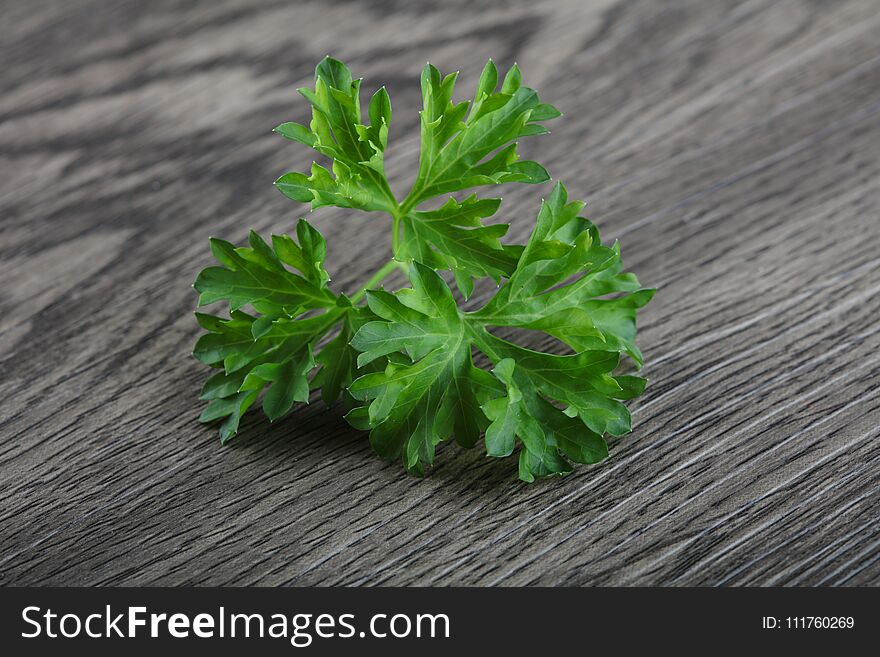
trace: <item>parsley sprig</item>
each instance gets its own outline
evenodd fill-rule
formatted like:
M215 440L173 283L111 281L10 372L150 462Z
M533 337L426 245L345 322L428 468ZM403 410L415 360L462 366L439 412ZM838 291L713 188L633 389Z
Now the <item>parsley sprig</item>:
M571 472L571 463L596 463L609 455L604 434L619 436L631 430L630 413L622 401L640 395L646 383L643 378L615 373L623 355L640 368L643 356L635 344L637 310L649 301L654 290L642 288L634 275L622 271L619 245L603 246L595 226L580 215L584 203L570 200L560 182L541 206L533 232L525 245L504 244L508 225L483 223L500 209L501 199L478 197L473 188L512 182L541 184L550 177L538 162L520 160L516 150L519 138L548 133L543 123L561 114L523 84L515 64L501 80L491 59L484 68L472 101L453 102L457 72L444 77L429 63L422 72L421 148L418 175L408 195L398 203L383 170L392 106L384 86L372 95L365 120L360 105L360 86L343 63L327 57L317 66L314 89L299 89L313 108L310 126L286 122L274 130L330 159L330 169L313 162L309 175L291 171L275 181L280 192L315 209L328 205L389 215L392 257L350 296L329 289L325 239L304 219L299 220L295 237L274 234L268 242L252 231L246 248L213 238L210 246L219 265L202 270L195 283L200 306L226 301L229 317L195 314L205 332L196 343L194 357L218 371L206 381L201 398L210 401L200 420L218 421L223 442L236 434L241 416L262 396L262 408L271 421L284 415L318 388L328 406L343 396L350 408L346 417L353 426L370 432L370 442L381 456L401 460L409 471L423 475L434 462L436 445L451 438L470 448L484 438L487 455L504 458L519 450L519 475L524 481ZM497 336L499 326L542 331L568 347L567 356L533 350ZM464 311L440 271L448 270L465 300L473 293L475 279L492 278L499 286L495 295L478 310ZM410 285L391 293L380 283L397 268L406 272ZM438 207L422 209L427 200L454 194ZM486 370L474 364L476 351L492 364Z

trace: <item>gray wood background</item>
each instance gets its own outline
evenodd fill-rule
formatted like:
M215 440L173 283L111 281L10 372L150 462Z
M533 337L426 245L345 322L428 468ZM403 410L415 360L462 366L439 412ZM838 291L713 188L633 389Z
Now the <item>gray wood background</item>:
M875 1L692 1L346 2L29 2L4 2L0 38L0 396L0 582L7 584L723 585L880 584L880 329L880 5ZM627 266L660 291L641 317L641 340L651 385L634 409L635 432L615 442L609 461L530 487L516 480L515 464L447 445L432 476L419 480L373 455L364 436L317 402L272 425L255 413L231 445L221 449L214 428L197 423L206 369L188 356L196 335L192 280L209 261L208 235L242 241L248 229L287 231L305 210L271 188L276 175L308 166L310 152L269 132L282 120L305 120L308 108L293 89L309 83L314 65L326 52L346 60L369 90L387 83L395 108L388 161L394 189L405 192L417 157L418 72L427 58L445 71L460 69L468 91L489 55L505 66L518 59L527 83L566 112L551 135L524 143L526 152L564 180L608 238L621 238ZM387 256L385 218L325 209L312 217L329 239L335 285L349 291ZM544 187L507 186L503 211L519 240L528 235Z

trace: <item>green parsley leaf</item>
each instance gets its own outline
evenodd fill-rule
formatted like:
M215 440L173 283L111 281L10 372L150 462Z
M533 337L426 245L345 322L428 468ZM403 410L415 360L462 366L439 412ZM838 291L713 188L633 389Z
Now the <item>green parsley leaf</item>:
M462 447L473 447L482 439L488 456L502 458L518 452L520 478L526 481L572 472L572 463L595 463L609 456L605 435L619 436L631 431L631 415L623 402L643 393L645 379L617 372L623 356L639 369L644 359L636 344L636 312L650 300L655 290L642 288L634 275L623 271L619 244L602 245L597 228L580 214L585 204L570 200L560 182L542 205L527 245L504 244L508 225L484 222L497 214L502 199L460 194L478 187L509 182L542 183L550 178L540 163L518 160L518 138L548 133L542 123L561 115L523 83L515 64L501 80L492 60L484 68L472 100L453 101L457 73L444 76L429 63L422 72L421 150L417 177L409 194L398 203L383 172L392 105L384 87L371 96L365 123L360 106L360 86L343 63L328 57L317 66L314 89L300 89L313 108L309 126L286 122L274 130L330 159L330 170L314 162L310 174L287 173L276 181L279 191L316 209L328 205L363 211L385 211L391 218L391 259L350 296L331 290L325 265L327 245L321 234L302 218L294 236L274 235L268 243L251 231L247 248L212 238L210 247L219 265L202 270L195 283L200 306L222 302L229 307L228 317L196 312L203 334L194 347L194 357L217 371L204 384L201 397L209 402L200 419L219 422L222 442L236 434L242 415L258 400L270 421L283 417L318 388L327 405L343 398L351 426L369 432L371 444L381 456L401 460L410 473L425 474L434 463L438 443L454 438ZM447 269L466 299L478 279L489 278L500 287L480 309L464 311L440 272ZM537 351L498 336L505 327L540 332L555 338L566 354ZM397 268L407 272L410 285L389 293L378 285ZM445 202L422 208L424 202L453 193Z
M454 436L466 445L486 426L486 449L490 456L508 456L520 440L520 477L526 480L571 471L569 461L592 464L608 456L604 433L619 435L629 430L629 412L618 400L628 397L633 386L644 385L638 376L620 380L613 375L623 351L640 364L641 356L631 340L635 330L635 309L647 303L654 291L640 288L635 276L621 273L619 248L602 246L595 226L578 215L583 203L568 203L565 187L558 183L538 215L537 225L510 278L484 307L468 314L459 310L448 286L432 268L416 262L411 271L411 286L392 294L380 290L367 292L368 306L379 319L362 325L352 340L360 366L395 353L405 355L409 362L390 362L384 371L364 375L353 382L349 391L356 398L369 403L366 421L374 448L388 458L402 458L407 469L420 474L432 465L437 444ZM561 355L533 351L497 337L488 330L495 325L543 330L572 346L577 353ZM494 363L495 382L474 366L470 355L475 347ZM602 308L598 322L585 309ZM610 293L622 293L613 299L597 299Z
M634 274L622 272L619 243L610 247L602 246L596 226L578 215L585 205L581 201L567 202L567 191L558 183L547 201L542 204L535 228L512 276L485 307L475 313L475 318L489 325L518 327L545 331L577 351L594 349L624 351L641 367L644 358L634 343L636 331L636 311L650 301L655 290L641 288Z
M541 103L535 91L521 85L521 72L514 64L498 89L498 70L490 59L483 71L473 99L454 104L452 97L458 72L444 77L429 63L422 72L421 150L418 176L408 196L398 204L385 177L384 158L391 115L391 101L384 86L373 95L367 110L368 123L364 123L360 103L360 84L342 62L326 57L316 68L314 90L299 89L312 106L312 119L309 127L292 122L280 124L274 131L289 139L304 144L330 159L331 170L314 162L309 175L296 172L284 173L274 184L290 199L310 204L312 211L327 205L388 213L393 221L393 257L403 262L418 260L434 268L452 270L466 298L473 290L473 279L489 275L497 281L512 271L521 248L500 245L499 239L507 232L507 224L484 226L481 220L495 214L501 199L478 199L474 195L460 203L451 197L440 209L418 210L420 204L439 195L457 193L479 186L515 182L536 184L550 180L545 168L533 161L520 161L516 150L518 138L549 133L541 123L561 115L552 105Z
M271 248L255 231L249 235L250 247L236 248L223 240L211 239L212 250L222 266L207 268L200 273L194 285L200 296L200 306L226 300L230 308L230 319L197 312L198 323L207 331L196 343L193 354L200 362L221 370L207 380L202 391L202 398L211 402L200 419L206 422L227 418L221 428L221 438L228 441L237 431L240 418L264 389L263 410L272 421L288 413L295 402L308 402L310 381L317 363L313 354L319 341L340 325L341 347L338 338L319 351L317 361L333 374L325 374L324 395L328 402L334 401L353 376L353 356L347 343L351 328L365 309L355 309L347 298L335 295L326 287L329 277L323 267L326 245L322 236L303 219L297 228L298 243L288 236L273 236ZM246 306L260 314L254 315L241 309Z
M478 186L509 182L542 183L550 179L542 165L532 161L518 161L516 140L522 137L548 133L547 129L538 123L560 115L551 105L540 103L537 92L521 85L521 74L516 64L509 70L499 91L497 87L498 72L491 59L483 70L473 102L453 103L452 96L458 72L443 77L430 63L424 68L421 78L423 105L421 116L421 152L417 179L404 207L412 207L429 198ZM539 110L537 118L531 116L535 110Z
M441 207L435 210L412 212L402 218L402 237L397 253L398 257L405 260L416 260L435 269L448 269L454 272L458 286L466 298L472 293L474 278L491 277L497 282L504 276L508 276L514 270L522 247L503 245L499 240L507 233L508 225L502 223L484 227L480 220L494 214L500 205L501 199L479 199L473 194L460 203L451 198Z
M340 61L327 57L316 68L314 90L303 88L298 90L312 106L312 119L309 128L295 123L284 123L274 129L282 136L303 143L332 160L332 172L314 162L310 174L286 173L274 183L284 195L301 202L310 202L313 209L328 205L372 211L395 212L398 207L384 173L384 155L391 116L391 105L386 89L380 88L373 96L368 107L369 125L362 124L360 100L360 80L353 80L349 69Z

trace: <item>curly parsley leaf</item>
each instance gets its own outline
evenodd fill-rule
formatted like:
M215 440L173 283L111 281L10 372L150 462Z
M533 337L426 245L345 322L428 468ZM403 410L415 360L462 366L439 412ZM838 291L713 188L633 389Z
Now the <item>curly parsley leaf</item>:
M193 354L201 362L220 370L206 381L201 397L210 402L200 420L207 422L225 418L220 431L224 442L237 432L240 418L264 389L263 410L272 421L288 413L295 402L308 402L311 377L317 364L333 374L323 374L325 399L332 402L353 376L353 356L347 343L352 324L365 309L355 309L346 297L333 294L327 287L329 277L323 267L327 247L322 235L302 219L297 226L298 243L289 236L273 236L271 247L254 231L249 236L250 246L237 248L223 240L211 239L212 251L221 265L203 270L194 284L202 306L219 301L228 302L230 309L229 319L197 312L197 319L206 332L196 343ZM314 356L317 343L341 323L342 346L332 342L318 352L317 363ZM243 311L244 306L258 314Z
M453 437L467 445L486 427L486 450L490 456L508 456L520 440L520 477L526 480L571 471L570 461L593 464L607 456L606 432L616 436L629 430L629 411L617 400L629 398L645 384L639 377L613 375L623 352L640 362L640 355L630 340L635 330L634 310L648 301L654 291L641 289L634 275L621 273L619 248L602 246L595 226L578 215L582 203L568 203L565 188L559 183L542 206L534 232L509 279L482 309L468 313L460 311L446 282L431 268L416 262L411 271L411 286L393 294L380 290L367 292L368 305L378 319L363 325L352 339L361 366L379 357L396 356L383 371L360 376L351 384L350 393L369 405L354 412L357 424L371 428L371 443L380 454L390 458L402 458L407 469L422 474L433 462L436 444ZM571 356L532 351L493 335L489 329L494 326L530 328L556 336L577 350ZM494 380L472 363L472 349L479 350L494 363ZM593 321L581 308L603 303L601 321ZM596 298L618 292L614 299Z
M437 210L411 212L402 218L402 236L397 253L398 257L404 260L415 260L437 270L453 270L458 285L467 299L472 292L474 278L490 277L498 282L514 270L522 247L503 245L500 240L508 230L507 224L482 225L481 220L494 214L500 205L501 199L477 199L474 194L460 203L451 198Z
M453 102L452 97L458 72L443 76L433 65L427 64L421 75L423 106L421 113L421 148L418 176L403 207L414 207L426 199L478 186L515 182L537 184L550 180L543 166L533 161L520 161L517 152L517 140L522 137L544 134L550 132L540 123L561 115L552 105L540 103L537 92L521 85L521 73L515 64L508 72L498 90L498 71L490 59L481 75L473 101Z
M473 445L487 424L481 415L479 396L491 392L497 387L489 374L473 366L470 348L472 337L457 308L453 295L444 281L431 269L416 262L411 271L412 289L399 290L395 295L378 289L367 293L368 305L379 320L365 323L353 337L352 346L359 351L358 365L366 365L378 358L398 353L405 354L408 360L394 359L381 371L361 376L351 384L350 393L357 399L370 402L367 407L354 410L353 415L357 424L371 427L370 441L378 453L388 458L402 458L409 471L421 474L433 463L435 445L454 434L462 445Z
M324 237L304 219L297 224L296 236L276 235L268 243L252 231L246 248L213 238L210 246L219 265L202 270L195 283L201 306L222 302L229 307L228 317L196 313L204 333L195 345L194 357L217 371L204 384L201 397L209 402L200 419L219 422L223 442L235 435L242 415L258 401L271 421L284 416L318 389L327 405L342 397L350 408L346 417L353 426L368 432L378 454L402 461L409 471L423 475L433 464L438 443L451 439L468 448L483 440L487 455L502 458L518 453L521 480L570 473L573 463L596 463L609 455L605 435L620 436L631 430L631 416L622 402L643 393L645 379L617 372L622 355L641 368L643 357L636 344L636 314L654 295L622 268L619 244L602 245L596 226L580 215L584 203L570 200L560 183L542 205L527 245L504 244L507 224L487 223L498 211L502 200L462 194L478 187L509 182L540 183L550 178L540 163L519 160L518 138L547 133L543 123L561 114L524 85L515 64L501 80L491 59L484 69L472 100L453 101L457 73L445 76L429 63L422 72L421 148L418 173L409 195L398 203L383 172L392 105L384 87L372 96L364 119L360 104L360 83L341 62L327 57L317 66L314 89L299 90L313 108L309 126L286 122L274 130L330 159L330 170L314 162L309 175L289 172L275 182L284 195L317 208L328 205L391 215L391 259L350 297L330 290ZM440 271L448 269L466 299L479 278L490 278L500 287L479 310L461 310ZM566 354L537 351L498 336L506 328L540 332L557 339ZM410 285L392 293L375 287L397 268L407 271ZM456 195L426 208L421 204L442 195Z
M547 201L542 204L535 228L509 280L487 304L475 314L475 318L489 325L517 327L545 331L577 351L596 349L626 352L641 367L644 358L634 343L636 332L636 311L649 302L655 290L641 288L635 274L622 272L619 244L603 247L596 226L579 215L585 204L580 201L568 202L565 187L558 183Z
M363 124L360 100L360 80L353 79L348 68L340 61L327 57L316 68L314 90L303 88L298 90L312 106L312 117L309 127L291 122L279 125L274 130L285 137L303 143L332 160L332 172L314 162L309 176L294 172L282 176L274 183L282 193L297 201L310 203L313 209L328 205L372 211L393 212L398 207L384 173L384 151L386 147L391 114L390 100L384 86L373 95L368 108L369 125Z
M368 123L364 122L360 104L360 85L343 63L327 57L316 68L314 90L299 89L312 106L312 119L308 127L291 121L274 128L280 135L303 144L331 159L331 170L313 162L309 175L296 172L285 173L274 184L288 197L311 205L312 210L328 205L370 211L384 211L393 218L393 256L403 262L418 260L436 269L451 269L465 297L472 293L474 277L492 276L496 281L512 272L520 249L502 246L498 239L506 233L507 224L484 226L482 220L495 214L501 199L479 199L474 195L460 203L451 198L439 209L419 210L419 205L438 195L458 193L479 186L515 182L536 184L550 180L545 168L536 162L518 160L517 139L549 132L541 123L561 115L552 105L541 103L535 91L521 85L521 73L515 64L498 87L498 71L491 59L483 70L473 99L455 103L452 99L458 72L444 77L429 63L422 72L421 150L418 176L408 196L398 204L385 176L384 163L392 105L384 86L373 95L367 110Z

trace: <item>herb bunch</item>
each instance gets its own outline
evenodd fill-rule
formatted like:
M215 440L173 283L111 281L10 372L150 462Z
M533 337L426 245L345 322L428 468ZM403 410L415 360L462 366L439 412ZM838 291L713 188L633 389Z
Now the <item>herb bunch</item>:
M195 313L205 333L198 339L193 356L217 371L205 382L201 397L209 402L200 419L219 422L223 443L236 434L241 416L262 396L262 409L271 421L281 417L319 388L326 405L345 397L350 425L369 432L370 442L381 456L401 460L410 472L422 475L432 465L439 442L453 438L464 447L474 447L483 436L487 455L504 458L518 451L520 478L526 481L572 471L571 463L596 463L609 455L604 434L619 436L631 430L630 413L622 401L640 395L646 379L615 373L623 355L640 368L643 358L635 343L637 310L649 301L654 291L642 288L634 274L622 272L619 244L602 245L597 228L580 214L585 203L569 200L560 182L541 206L531 237L524 246L502 243L509 225L483 222L497 213L501 199L480 197L471 189L513 182L540 184L551 179L544 167L517 155L517 140L549 132L543 124L561 115L523 83L516 64L501 79L492 60L485 65L472 101L453 102L457 73L444 76L429 63L422 72L421 149L417 177L407 197L398 202L385 176L384 159L392 110L386 88L374 92L363 117L360 85L343 63L328 57L317 65L314 89L298 89L312 106L311 124L283 123L274 131L315 150L330 161L330 169L314 162L309 173L288 172L274 183L283 194L316 210L326 205L385 214L391 219L390 260L350 296L330 289L324 236L302 218L294 236L273 234L268 242L252 231L244 248L212 237L211 250L219 264L201 271L194 285L201 306L226 301L229 317ZM497 326L545 332L568 347L567 356L533 350L496 336ZM475 279L492 278L499 287L493 297L478 310L464 311L440 271L448 270L465 301L473 292ZM389 293L379 284L397 268L406 272L410 286ZM488 370L474 366L473 352L480 351L492 365ZM424 202L443 196L449 199L426 210Z

